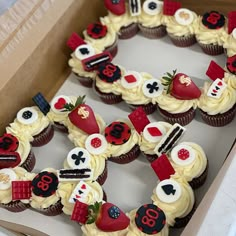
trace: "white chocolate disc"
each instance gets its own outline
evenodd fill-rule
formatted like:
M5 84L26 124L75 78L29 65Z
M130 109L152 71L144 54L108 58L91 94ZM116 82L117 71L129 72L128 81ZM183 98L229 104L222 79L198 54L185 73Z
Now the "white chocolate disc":
M164 89L162 84L160 80L154 78L152 79L146 80L143 85L142 90L145 96L149 98L152 98L157 97L161 95Z
M196 156L194 149L190 146L183 144L179 144L172 149L171 154L171 158L175 164L182 166L185 166L190 164L195 160Z
M60 113L64 111L65 110L64 105L67 103L71 103L71 101L69 97L67 96L60 95L55 97L54 97L51 102L51 107L52 111L56 113Z
M142 80L142 77L140 73L133 71L127 71L121 79L121 84L124 88L129 89L130 89L134 88L138 86Z
M38 114L37 110L32 107L26 107L22 109L17 113L17 119L20 123L28 125L34 123L38 118Z
M74 54L75 52L75 57L80 60L83 60L90 57L95 55L95 50L91 45L87 44L83 44L83 45L78 46L75 51Z
M172 203L178 200L181 196L182 191L179 183L176 181L172 179L167 179L158 183L157 187L156 188L156 193L158 197L162 202L167 203Z
M104 136L100 134L91 134L93 135L89 135L86 140L85 143L86 150L90 153L96 155L98 155L102 153L106 150L107 146L107 142Z
M165 127L158 122L152 122L145 126L144 130L143 131L143 135L146 140L152 143L159 142L157 141L161 140L166 133L166 131Z
M89 153L86 149L79 147L77 147L73 149L68 153L67 158L68 165L72 168L80 168L78 169L86 168L90 167L89 162L90 164L90 158L91 158Z
M6 169L1 169L0 172L0 190L5 190L11 188L12 184L12 180L13 181L17 179L16 173L13 170L9 168L4 168Z
M143 4L143 11L149 15L155 15L159 14L162 10L163 6L163 3L161 1L155 0L146 0Z
M232 32L231 32L234 39L236 39L236 28L234 28Z
M192 23L194 19L194 17L193 13L189 10L185 8L181 8L177 10L174 15L176 21L181 25L188 25Z

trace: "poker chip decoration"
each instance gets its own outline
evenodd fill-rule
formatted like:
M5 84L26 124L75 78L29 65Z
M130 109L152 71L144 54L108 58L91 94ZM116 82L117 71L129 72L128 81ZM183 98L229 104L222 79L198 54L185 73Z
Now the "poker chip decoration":
M95 155L101 154L106 150L107 146L107 142L104 136L100 134L93 134L89 136L88 136L85 142L85 146L87 151L92 154L96 154Z
M44 197L48 197L52 195L56 192L58 185L58 179L56 175L54 173L46 171L42 171L44 172L40 172L32 181L32 192L37 196Z
M38 118L38 114L36 110L34 109L36 108L30 107L24 107L26 108L22 108L17 114L17 120L21 123L27 125L34 123Z
M227 68L229 71L231 73L235 75L236 75L236 55L234 55L232 56L227 58L227 62L226 64Z
M121 69L117 66L112 63L107 63L103 65L100 65L98 68L98 77L105 82L110 83L112 83L121 78Z
M162 10L163 6L163 3L157 0L146 0L143 4L143 10L146 14L151 15L155 15L159 14Z
M225 24L225 19L224 15L219 13L220 12L214 11L209 12L205 13L202 17L202 21L203 25L209 29L218 29L222 28Z
M155 205L153 204L146 204L144 205L143 205L137 210L135 218L135 223L138 229L142 232L146 234L150 234L150 235L159 233L164 227L166 223L166 217L163 211Z
M87 33L91 38L96 39L100 39L106 36L107 32L107 26L103 25L99 22L95 23L93 23L88 25L87 29Z
M7 151L11 152L16 151L19 145L19 142L17 138L11 134L5 133L4 132L3 136L0 137L0 152Z
M193 22L194 18L194 17L193 13L189 10L185 8L181 8L176 11L174 17L175 15L175 20L181 25L189 25Z
M113 122L108 126L105 129L105 137L108 143L110 143L114 145L121 145L127 142L129 139L131 135L131 130L129 126L126 123L117 121L118 122Z

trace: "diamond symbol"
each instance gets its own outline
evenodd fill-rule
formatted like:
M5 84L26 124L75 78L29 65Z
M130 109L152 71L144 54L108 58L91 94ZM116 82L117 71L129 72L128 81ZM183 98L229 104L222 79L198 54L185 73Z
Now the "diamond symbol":
M156 127L151 127L147 128L147 129L151 136L152 135L153 137L158 136L162 136L162 134L160 130Z
M128 75L124 76L125 80L129 83L133 83L137 81L138 80L134 77L136 76L131 75Z

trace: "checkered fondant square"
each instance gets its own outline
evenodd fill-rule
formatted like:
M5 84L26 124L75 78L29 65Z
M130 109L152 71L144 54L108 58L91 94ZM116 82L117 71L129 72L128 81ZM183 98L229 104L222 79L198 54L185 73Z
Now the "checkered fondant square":
M47 114L50 110L50 105L41 93L40 92L37 94L32 98L34 102L39 108L44 115L48 115Z

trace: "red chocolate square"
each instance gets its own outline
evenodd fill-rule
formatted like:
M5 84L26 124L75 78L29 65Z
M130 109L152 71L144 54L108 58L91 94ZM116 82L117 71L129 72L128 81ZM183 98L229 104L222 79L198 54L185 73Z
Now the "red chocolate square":
M166 0L164 0L163 9L163 14L166 15L173 16L178 9L181 8L181 3L176 1Z
M32 194L31 187L31 181L12 181L12 200L17 200L30 199L31 197L31 192Z
M79 35L74 32L70 37L67 42L67 46L73 50L73 51L79 46L83 44L87 44L86 43Z
M209 65L208 70L207 68L206 74L210 79L214 81L215 80L219 78L220 79L224 78L224 76L225 70L221 67L215 62L212 60Z
M79 201L76 201L73 211L71 218L71 220L76 221L82 224L85 224L88 218L88 213L89 215L88 209L88 205Z

